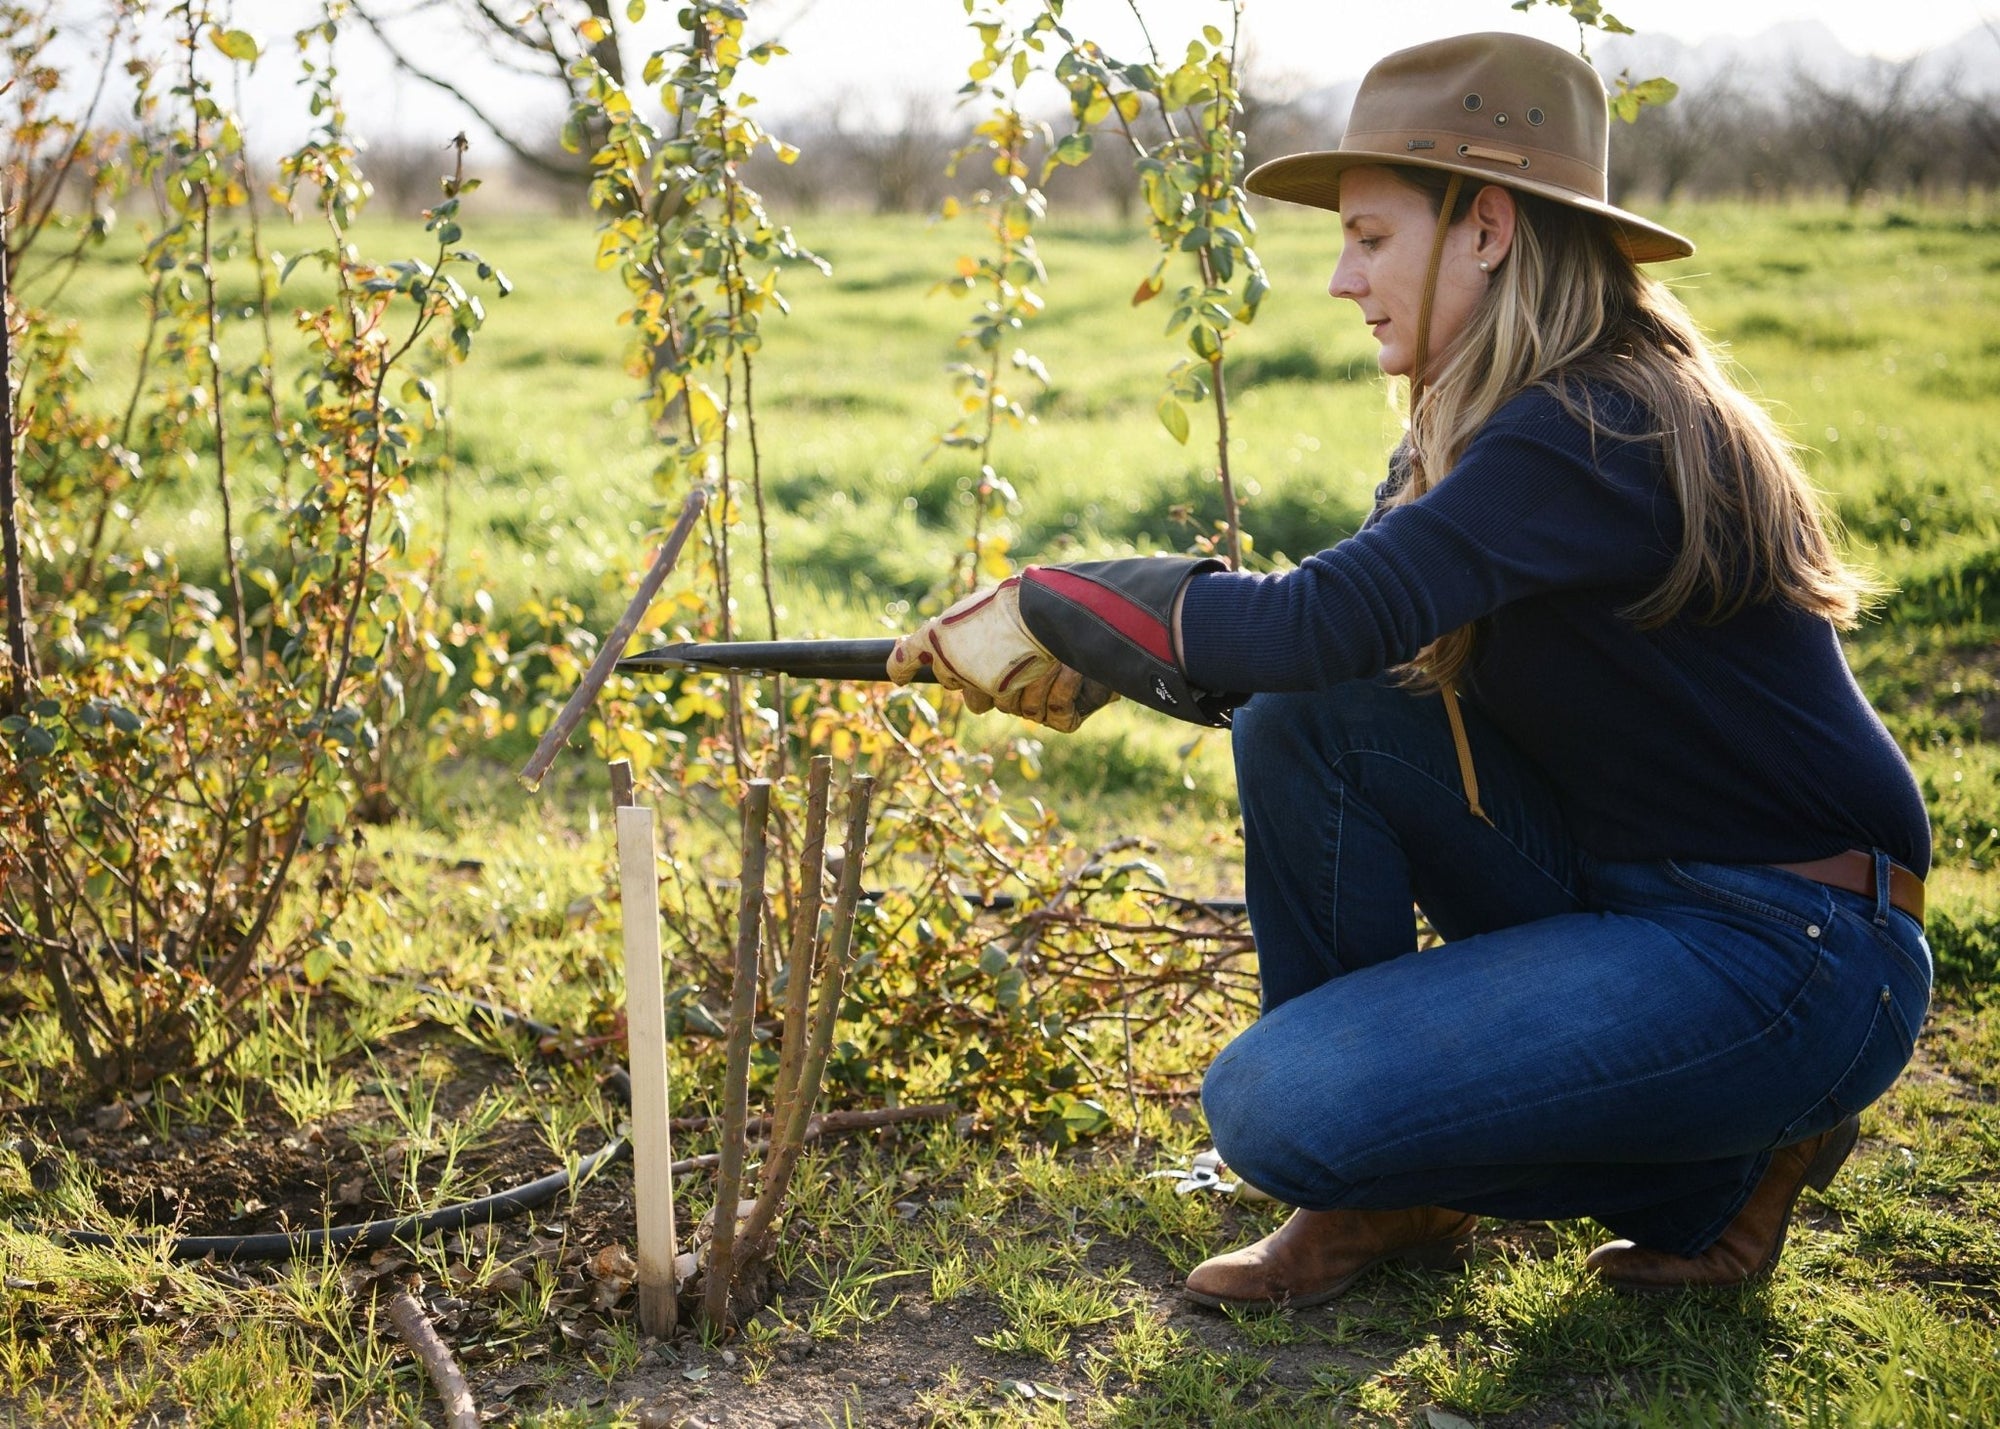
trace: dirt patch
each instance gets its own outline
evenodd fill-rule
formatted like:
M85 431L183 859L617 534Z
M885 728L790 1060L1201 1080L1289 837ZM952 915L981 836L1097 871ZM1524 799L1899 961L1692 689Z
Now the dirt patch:
M852 1422L887 1426L931 1424L945 1405L1029 1407L1036 1400L1081 1404L1132 1388L1115 1376L1100 1385L1091 1376L1093 1361L1135 1311L1160 1317L1202 1349L1254 1356L1264 1366L1253 1399L1275 1392L1308 1392L1334 1364L1361 1365L1361 1360L1320 1343L1257 1348L1229 1318L1197 1310L1179 1296L1181 1276L1147 1246L1105 1241L1105 1250L1130 1252L1131 1268L1119 1286L1125 1313L1118 1322L1076 1330L1060 1363L1039 1355L998 1351L979 1344L1005 1329L1004 1318L975 1293L938 1304L917 1283L898 1294L893 1308L852 1336L817 1342L797 1333L781 1337L769 1357L685 1343L640 1365L610 1388L615 1401L640 1406L661 1424L751 1426L760 1429L840 1423L851 1408Z

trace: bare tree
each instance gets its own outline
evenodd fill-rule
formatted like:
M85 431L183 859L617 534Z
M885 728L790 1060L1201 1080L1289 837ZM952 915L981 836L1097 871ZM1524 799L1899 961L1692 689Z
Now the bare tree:
M1961 123L1968 138L1990 158L2000 158L2000 106L1992 96L1964 97L1959 102Z
M1960 91L1939 106L1941 115L1938 144L1955 166L1954 179L1963 190L1992 189L2000 179L2000 94L1971 94Z
M938 99L916 92L903 96L900 124L881 131L861 131L846 136L871 178L875 210L880 213L919 211L936 203L944 190L943 170L958 139L947 129Z
M464 77L466 56L473 55L510 74L545 82L551 101L567 108L582 96L585 83L570 71L586 54L622 85L624 70L613 0L534 0L525 7L488 0L353 0L352 13L380 40L398 69L456 98L522 162L544 175L582 184L590 175L587 162L548 145L549 126L535 121L539 106L516 106L518 113L501 114L469 92ZM595 21L602 38L586 43L579 31L586 21ZM424 37L420 42L413 26L423 26ZM440 30L453 35L451 40L437 39Z
M1885 169L1908 144L1930 106L1917 86L1919 55L1899 62L1870 60L1851 87L1836 86L1801 72L1792 76L1790 103L1807 139L1832 170L1850 205L1857 205L1868 190L1876 186Z

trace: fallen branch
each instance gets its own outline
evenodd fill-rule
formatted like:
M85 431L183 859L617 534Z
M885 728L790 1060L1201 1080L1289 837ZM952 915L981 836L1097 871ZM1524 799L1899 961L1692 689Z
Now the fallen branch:
M480 1429L481 1420L465 1378L450 1349L438 1335L421 1305L408 1292L397 1292L387 1300L387 1315L403 1341L419 1358L438 1393L443 1409L447 1429Z
M708 498L708 487L699 484L687 495L681 514L630 604L603 644L586 674L518 776L531 787L537 787L567 738L588 711L681 552Z

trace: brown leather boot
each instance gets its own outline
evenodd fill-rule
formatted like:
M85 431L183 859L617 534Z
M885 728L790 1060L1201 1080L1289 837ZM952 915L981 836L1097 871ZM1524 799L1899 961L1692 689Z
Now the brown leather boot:
M1213 1308L1279 1305L1302 1308L1332 1300L1372 1266L1392 1262L1439 1269L1464 1263L1477 1216L1432 1206L1394 1211L1341 1210L1322 1212L1299 1209L1275 1232L1248 1247L1203 1261L1186 1279L1185 1294L1196 1303Z
M1717 1240L1699 1256L1685 1257L1643 1248L1628 1240L1612 1241L1593 1250L1585 1265L1615 1289L1641 1291L1663 1291L1697 1287L1728 1287L1763 1278L1773 1270L1781 1254L1793 1205L1805 1185L1824 1191L1852 1150L1858 1137L1858 1118L1849 1117L1822 1135L1778 1149L1751 1196Z

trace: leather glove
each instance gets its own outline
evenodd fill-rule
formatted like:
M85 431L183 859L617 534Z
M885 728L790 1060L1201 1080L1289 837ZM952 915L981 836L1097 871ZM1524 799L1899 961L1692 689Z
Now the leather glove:
M886 664L890 680L907 685L918 669L929 665L941 687L961 692L968 708L978 714L995 708L1061 732L1073 732L1090 714L1119 698L1118 693L1056 660L1027 630L1019 614L1019 576L966 597L897 642Z

